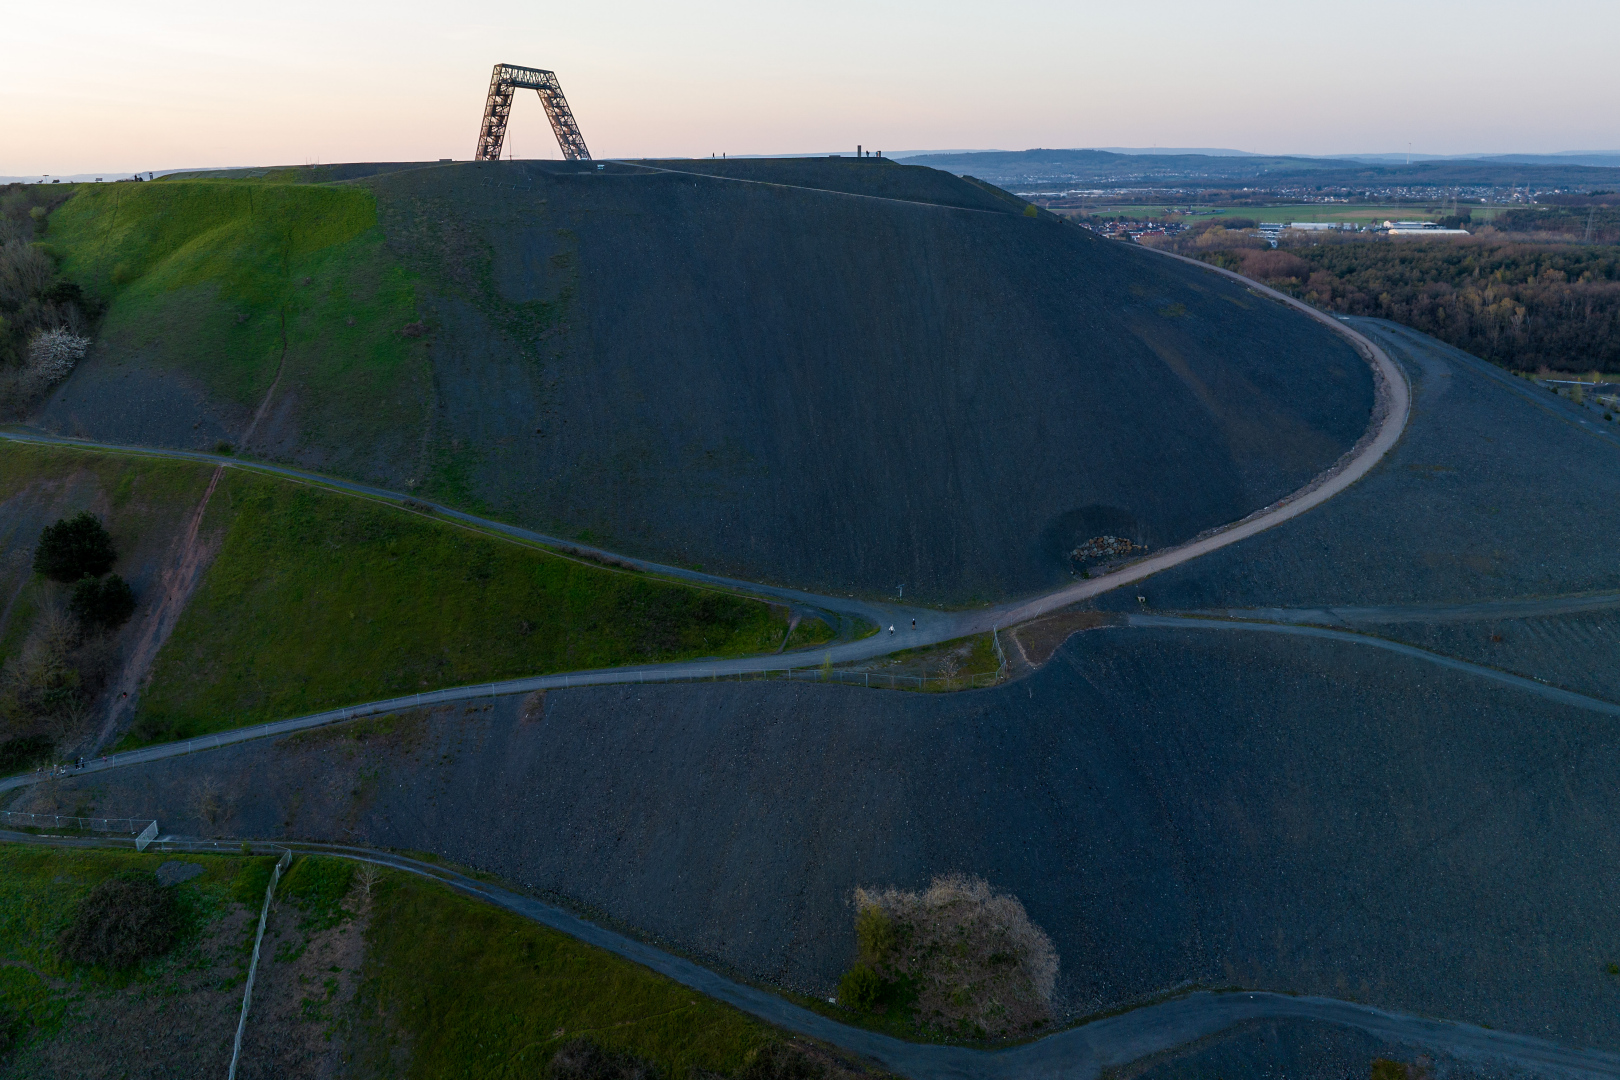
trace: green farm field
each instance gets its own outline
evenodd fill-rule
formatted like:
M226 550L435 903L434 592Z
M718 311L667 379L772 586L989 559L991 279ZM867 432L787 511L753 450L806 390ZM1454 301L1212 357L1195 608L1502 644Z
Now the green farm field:
M1103 205L1082 210L1068 209L1054 211L1072 215L1084 214L1103 218L1168 220L1192 223L1223 218L1248 218L1256 221L1299 222L1327 222L1369 225L1387 220L1435 220L1450 213L1450 207L1437 207L1430 204L1283 204L1255 207L1190 207L1191 213L1179 212L1190 208L1153 205ZM1460 205L1459 210L1471 209L1474 221L1490 220L1505 208Z

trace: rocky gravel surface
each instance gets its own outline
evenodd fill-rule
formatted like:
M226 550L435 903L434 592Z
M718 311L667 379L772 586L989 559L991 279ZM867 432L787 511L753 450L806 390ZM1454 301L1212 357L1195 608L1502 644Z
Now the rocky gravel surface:
M964 870L1017 895L1058 946L1063 1007L1079 1015L1189 984L1254 986L1358 1000L1601 1048L1620 1046L1620 983L1605 966L1620 959L1620 929L1612 919L1614 852L1620 849L1620 754L1610 720L1400 656L1338 643L1270 635L1103 628L1074 636L1041 671L999 689L940 696L782 683L601 687L436 713L356 740L340 731L218 751L31 791L23 804L93 800L100 812L157 814L165 830L354 841L434 852L554 896L746 976L825 995L853 955L851 892L858 885L922 886L937 872ZM212 825L196 816L197 784L239 777Z
M1620 444L1594 434L1590 414L1522 380L1516 388L1481 372L1435 341L1393 334L1375 320L1353 320L1357 328L1372 334L1409 373L1414 391L1411 419L1403 439L1364 480L1309 513L1106 598L1098 605L1115 611L1136 608L1141 594L1151 608L1180 610L1245 607L1446 603L1620 589L1620 563L1613 540L1620 532Z

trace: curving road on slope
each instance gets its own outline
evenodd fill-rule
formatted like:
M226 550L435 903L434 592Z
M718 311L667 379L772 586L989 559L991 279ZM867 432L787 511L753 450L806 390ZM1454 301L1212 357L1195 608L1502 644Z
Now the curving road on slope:
M326 844L250 842L257 852L287 850L347 858L429 878L636 963L777 1026L865 1057L914 1080L1091 1080L1109 1070L1214 1034L1246 1021L1293 1019L1339 1026L1481 1066L1503 1066L1536 1074L1575 1077L1620 1077L1620 1055L1564 1045L1544 1039L1379 1009L1343 1000L1240 990L1221 992L1199 991L1077 1025L1033 1042L999 1051L910 1042L849 1025L753 986L731 980L689 960L589 922L552 905L439 866L380 849ZM0 840L67 847L126 846L132 843L0 831ZM187 851L239 850L239 845L163 836L148 850Z
M907 627L814 650L799 667L864 661L900 650L934 644L1020 623L1140 580L1286 522L1335 496L1366 475L1399 440L1410 413L1410 390L1401 371L1381 348L1361 333L1301 303L1229 272L1195 263L1205 269L1241 280L1252 290L1296 308L1345 335L1374 369L1378 393L1371 425L1363 439L1334 466L1300 490L1242 520L1122 568L1037 597L974 610L949 612L826 595L743 581L624 556L467 513L371 485L326 476L296 468L196 451L123 446L62 437L26 428L0 429L0 439L203 462L271 474L398 506L408 512L419 506L464 527L563 554L606 561L697 586L762 597L840 616L860 618L884 627ZM732 659L621 667L509 680L376 701L97 759L86 767L92 771L125 767L254 739L272 737L357 717L489 696L586 685L689 679L741 677L781 671L794 667L775 654ZM40 781L38 773L0 779L0 792Z
M1102 1070L1212 1034L1246 1020L1297 1018L1336 1024L1463 1058L1565 1075L1620 1076L1620 1056L1565 1047L1543 1040L1379 1010L1349 1002L1255 992L1196 993L1082 1025L1015 1049L991 1052L905 1043L845 1025L526 897L384 852L326 849L438 878L464 891L618 953L782 1026L875 1058L894 1070L918 1077L1098 1076ZM756 584L630 558L436 505L435 514L464 527L573 556L608 560L671 579L895 626L918 627L816 649L800 663L846 663L1020 623L1145 578L1295 518L1351 486L1370 471L1399 440L1410 412L1411 393L1400 370L1368 336L1245 279L1250 290L1301 309L1351 338L1378 374L1379 403L1366 437L1336 466L1293 495L1238 522L1108 574L1029 599L971 611L945 612ZM1258 609L1126 615L1126 625L1204 632L1247 631L1316 637L1388 650L1508 685L1543 698L1609 715L1620 715L1619 705L1342 627L1404 621L1454 621L1592 611L1620 605L1620 594L1603 594L1380 608ZM603 683L742 677L786 670L781 656L572 672L405 696L110 757L91 764L86 771L124 767L371 714L480 697ZM407 495L291 468L188 451L111 446L12 429L0 437L107 451L189 459L275 474L399 506ZM1546 403L1506 375L1490 372L1544 409ZM36 776L0 780L0 792L31 783Z
M622 555L423 501L404 493L291 467L198 451L126 446L59 436L24 427L0 428L0 439L116 453L195 461L270 474L393 505L407 512L429 513L467 528L568 556L592 559L707 588L760 597L834 615L860 619L885 627L906 628L816 650L810 663L848 663L1014 625L1138 581L1281 524L1332 498L1366 475L1399 440L1410 414L1411 391L1401 370L1378 345L1360 332L1302 303L1231 272L1183 259L1209 272L1234 278L1256 293L1285 304L1325 324L1348 339L1374 370L1377 395L1371 423L1364 437L1332 467L1300 490L1234 523L1115 570L1036 597L968 611L945 611L821 594L729 578ZM666 678L723 677L783 669L781 657L766 655L725 661L703 661L580 672L490 685L511 688L465 687L443 692L464 697L551 687ZM416 703L432 704L438 695L419 695L319 714L330 719Z
M141 765L264 738L272 738L358 718L486 698L604 684L743 679L750 676L793 677L794 668L784 666L779 657L748 657L733 659L605 669L507 680L398 697L245 727L91 759L74 776ZM1381 649L1503 684L1544 699L1606 715L1620 716L1620 704L1558 688L1529 678L1369 634L1331 628L1331 611L1369 612L1368 621L1391 621L1377 616L1396 610L1414 621L1432 619L1436 613L1464 620L1474 612L1529 611L1540 614L1577 612L1617 606L1620 597L1605 595L1423 607L1348 609L1278 609L1221 613L1132 613L1123 618L1127 627L1199 631L1244 631L1319 638ZM871 649L858 658L874 657L897 647L886 634L866 642L817 651L838 658L863 647ZM43 771L0 778L0 793L42 782L52 775Z

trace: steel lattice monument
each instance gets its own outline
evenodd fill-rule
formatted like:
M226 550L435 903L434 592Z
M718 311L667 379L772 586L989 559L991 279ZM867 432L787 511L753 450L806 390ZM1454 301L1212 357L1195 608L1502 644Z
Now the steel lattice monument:
M474 160L499 160L513 98L517 89L535 89L540 96L565 160L590 160L591 156L553 71L497 63L494 67Z

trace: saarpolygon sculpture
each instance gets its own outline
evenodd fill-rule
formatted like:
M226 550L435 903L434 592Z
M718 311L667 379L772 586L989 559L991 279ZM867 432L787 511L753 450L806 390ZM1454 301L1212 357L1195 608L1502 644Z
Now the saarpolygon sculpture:
M516 90L527 88L536 90L545 108L565 160L591 160L589 152L554 73L550 71L505 64L495 64L474 160L499 160L513 97Z

